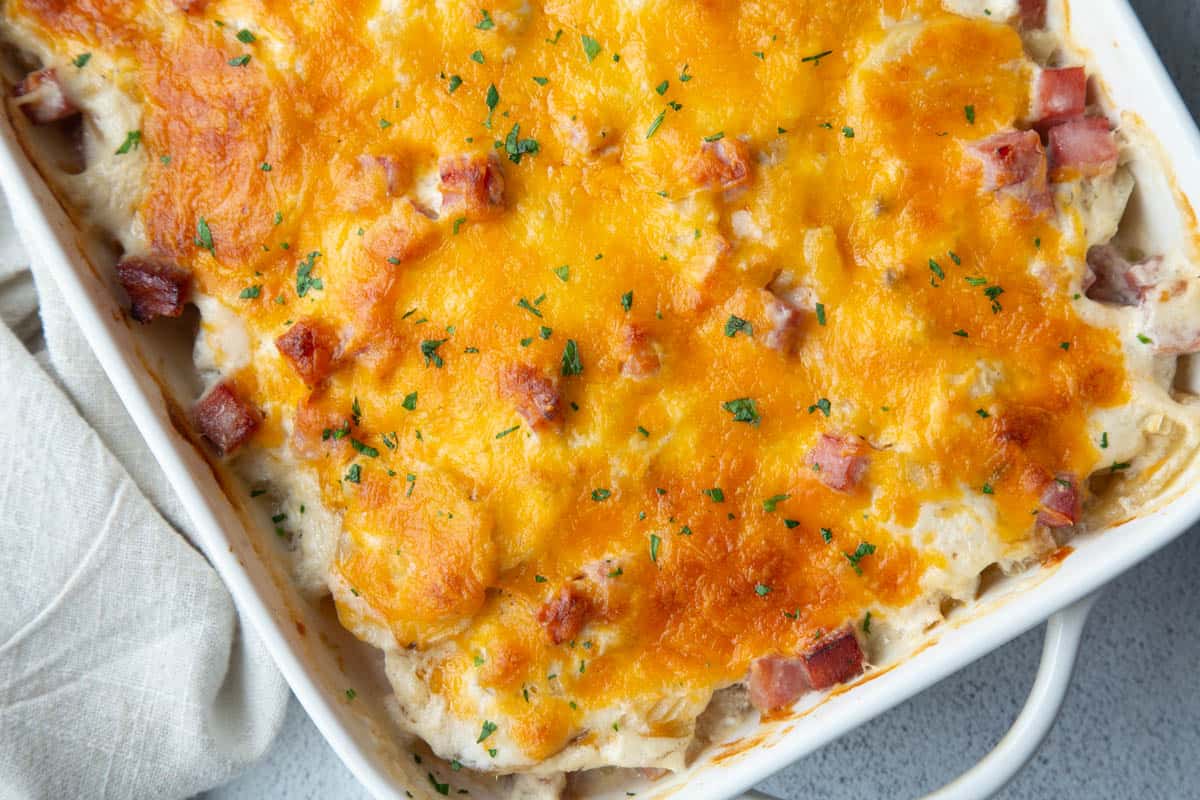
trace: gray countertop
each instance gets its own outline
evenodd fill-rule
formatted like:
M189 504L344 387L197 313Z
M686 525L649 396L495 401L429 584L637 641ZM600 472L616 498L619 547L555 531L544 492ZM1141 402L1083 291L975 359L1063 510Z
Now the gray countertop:
M1200 693L1192 683L1200 655L1200 640L1187 621L1200 609L1200 530L1194 530L1108 587L1094 610L1085 635L1075 678L1058 722L1034 760L1002 794L1003 798L1149 798L1200 797ZM769 779L760 788L784 798L916 797L950 780L986 753L1006 730L1021 708L1039 662L1042 629L1025 635L874 721ZM231 784L206 795L212 800L235 800L282 797L368 798L366 793L337 758L293 698L282 735L267 758ZM1200 4L1195 0L1131 0L1193 113L1200 111Z

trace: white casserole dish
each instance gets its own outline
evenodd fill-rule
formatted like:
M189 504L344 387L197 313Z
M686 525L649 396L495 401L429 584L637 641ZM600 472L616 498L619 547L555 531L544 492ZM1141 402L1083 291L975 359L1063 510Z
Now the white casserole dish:
M403 750L412 743L398 739L379 702L387 687L372 677L373 657L337 625L329 606L314 607L302 599L289 581L284 556L265 517L248 503L246 489L209 463L181 432L188 425L171 396L194 397L190 335L186 321L177 325L177 340L132 327L119 307L109 276L90 263L106 263L101 245L81 236L27 158L6 121L0 124L0 179L30 252L50 269L101 363L192 518L201 545L231 591L244 616L264 640L294 692L336 752L375 797L437 797L428 775L471 789L472 797L491 797L486 785L469 781ZM961 622L940 630L932 644L896 667L876 673L851 690L835 694L801 716L741 728L730 741L703 754L687 772L659 780L615 783L599 797L624 797L628 790L643 798L667 797L686 787L687 796L722 798L735 796L763 778L910 697L1088 595L1186 530L1200 515L1200 485L1152 513L1074 542L1075 552L1058 565L996 584ZM1161 143L1177 184L1141 182L1133 202L1157 237L1191 236L1195 220L1176 211L1173 192L1200 203L1200 136L1126 0L1071 0L1071 37L1088 55L1089 72L1097 76L1115 108L1136 114ZM1086 608L1055 621L1030 714L984 770L953 789L953 796L977 796L998 786L1025 762L1048 727L1067 683ZM353 685L359 699L349 703L344 690Z

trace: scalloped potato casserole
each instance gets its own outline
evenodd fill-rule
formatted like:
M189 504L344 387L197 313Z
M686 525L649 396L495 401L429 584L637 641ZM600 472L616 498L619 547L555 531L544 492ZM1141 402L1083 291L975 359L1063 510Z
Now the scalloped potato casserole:
M198 309L195 361L206 385L192 409L194 429L266 505L299 584L313 598L331 594L341 625L383 654L395 723L454 766L510 777L513 793L570 793L568 775L606 767L680 770L707 739L703 712L784 714L805 695L852 682L914 651L930 628L976 596L983 575L1024 570L1062 555L1072 534L1131 516L1176 483L1196 452L1197 408L1173 387L1179 357L1200 350L1194 241L1149 241L1125 211L1138 191L1170 191L1140 121L1104 106L1103 87L1068 43L1061 8L1030 0L545 0L312 0L5 0L1 31L9 49L9 117L81 229L115 243L109 274L137 324ZM457 788L454 772L429 772L434 792Z

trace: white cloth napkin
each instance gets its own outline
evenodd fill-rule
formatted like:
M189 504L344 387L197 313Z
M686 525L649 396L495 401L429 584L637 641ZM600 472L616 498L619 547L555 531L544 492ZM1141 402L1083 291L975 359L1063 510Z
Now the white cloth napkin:
M0 204L0 497L0 798L180 798L225 782L265 752L283 723L288 690L258 637L241 623L233 602L212 567L187 539L190 523L67 310L51 277L27 260L5 205Z

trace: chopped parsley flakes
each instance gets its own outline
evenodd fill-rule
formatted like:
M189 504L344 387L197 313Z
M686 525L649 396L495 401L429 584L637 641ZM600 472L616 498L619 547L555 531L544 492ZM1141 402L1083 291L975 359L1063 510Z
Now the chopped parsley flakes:
M420 344L420 350L425 362L427 368L431 363L437 368L443 367L444 361L437 351L439 347L445 343L449 339L442 339L438 340L423 340Z
M489 721L484 721L481 728L481 731L477 739L477 743L481 743L490 737L498 728L496 724Z
M732 400L723 402L721 405L722 409L732 414L734 422L749 423L747 424L758 425L761 418L758 412L755 400L750 398L739 398Z
M877 549L874 545L867 542L860 542L860 543L853 554L847 553L843 554L857 574L862 575L863 573L860 563L862 559L874 553Z
M128 132L124 141L120 147L115 152L116 156L126 154L139 147L142 139L142 132L139 130Z
M202 216L198 218L197 227L197 235L193 243L199 248L207 250L215 254L214 245L211 230L205 218Z
M597 40L587 35L581 35L581 44L589 63L593 61L599 55L602 50L601 46Z
M649 139L655 135L665 118L666 112L664 109L656 116L646 131L645 138Z
M532 304L525 298L521 297L516 306L526 310L538 318L542 318L543 314Z
M583 371L583 367L575 340L569 338L563 350L561 361L561 375L568 376L580 375Z
M520 124L514 124L504 141L504 150L510 161L515 164L519 164L523 156L538 154L540 147L538 141L532 138L519 139L520 129Z
M738 332L742 332L749 336L753 336L753 330L752 323L747 320L731 314L724 326L725 337L734 338Z
M299 264L297 269L296 290L298 296L305 297L310 290L323 290L323 281L319 278L312 275L316 258L321 255L319 251L312 251L307 255L306 259Z

